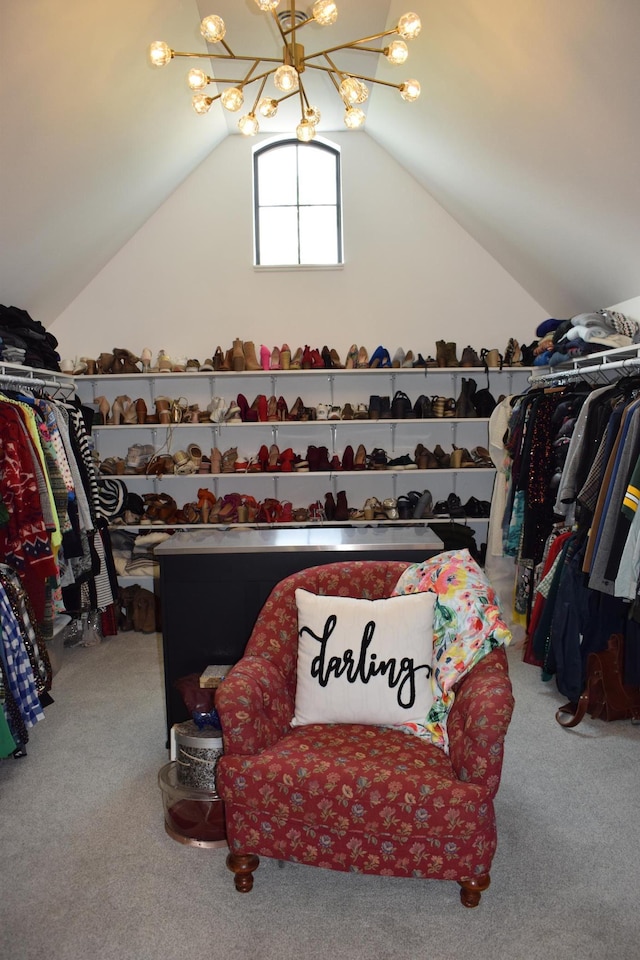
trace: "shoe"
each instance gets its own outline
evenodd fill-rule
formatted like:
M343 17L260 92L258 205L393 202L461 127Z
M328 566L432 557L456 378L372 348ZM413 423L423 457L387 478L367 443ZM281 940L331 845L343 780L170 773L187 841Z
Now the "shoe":
M302 361L303 353L302 348L297 348L296 352L292 357L290 363L290 369L296 369L298 370L302 368Z
M140 368L138 365L141 360L130 351L125 349L113 349L114 363L111 372L125 374L140 373Z
M393 498L386 498L382 504L385 513L388 519L395 520L399 518L397 499Z
M403 368L412 368L414 365L414 360L415 360L413 351L411 350L406 352L402 365Z
M396 458L389 460L387 465L389 470L406 470L417 469L416 462L408 455L403 455Z
M329 369L333 369L333 361L329 349L325 344L321 351L321 357L323 361L325 368Z
M433 515L433 501L432 496L429 490L425 490L419 497L415 505L414 510L413 518L417 520L432 517Z
M104 396L96 396L93 403L97 405L98 410L97 414L98 418L97 422L105 426L109 421L110 404Z
M374 448L368 459L368 467L377 470L383 470L387 469L388 463L388 459L385 451L381 448Z
M450 517L453 518L465 518L465 512L460 500L459 496L452 492L447 499L447 505Z
M231 350L231 369L235 372L243 372L245 369L245 361L243 343L239 338L235 338Z
M368 420L377 420L380 418L381 406L381 399L379 395L370 395L368 407Z
M142 367L142 371L146 373L150 370L151 366L152 356L152 352L150 348L146 347L141 351L140 360Z
M413 419L429 419L433 418L433 411L431 399L424 395L420 395L414 405L411 415Z
M175 473L178 475L188 475L197 472L197 466L186 451L180 450L173 455L173 458L175 466Z
M138 398L134 404L137 424L142 424L146 423L147 413L147 407L143 398Z
M488 449L478 445L471 450L470 455L474 465L478 467L493 467L494 465L489 452Z
M269 370L281 370L280 354L280 350L276 345L271 352L270 357L270 363Z
M358 351L357 360L356 364L357 368L368 368L369 366L368 352L364 346L361 346Z
M518 341L513 338L510 338L504 355L504 366L522 366L522 353Z
M156 365L159 373L170 373L172 368L172 363L171 359L168 355L165 350L160 350L158 356Z
M439 443L434 449L433 454L436 460L438 469L448 469L450 466L450 454L445 453L445 452Z
M438 418L442 418L445 416L446 398L441 396L437 396L432 399L432 407L433 417Z
M111 413L111 421L113 425L118 425L122 422L127 423L137 422L137 419L130 419L135 417L135 407L133 407L131 399L127 396L117 396L113 403Z
M280 357L281 369L286 370L290 369L291 357L291 352L289 347L285 342L280 349Z
M400 368L404 365L405 359L405 351L400 347L398 347L393 356L391 363L392 368Z
M238 458L238 454L237 447L232 447L222 454L221 459L220 472L226 474L235 472L235 464ZM212 473L213 471L213 453L212 455Z
M367 463L367 456L366 449L363 444L360 444L357 449L354 457L353 466L353 470L365 470Z
M354 463L355 457L352 445L347 445L344 450L342 458L342 469L345 471L354 471Z
M427 448L421 443L419 443L416 448L414 453L416 467L421 470L430 469L437 469L439 465L436 456Z
M370 358L368 365L369 368L386 368L391 367L391 361L389 353L386 349L381 346L378 346Z
M351 403L345 403L341 411L341 420L350 420L354 419L354 411L353 407Z
M335 520L341 522L349 520L349 510L345 491L339 491L337 495L334 517Z
M497 349L489 349L483 348L481 352L481 361L486 368L497 368L502 369L503 363L503 358Z
M460 363L460 367L480 367L481 365L480 358L474 349L470 346L466 346L462 352Z
M437 340L436 343L436 358L437 366L444 369L447 365L447 355L446 342L443 340Z
M358 364L358 349L357 344L353 343L348 351L345 366L346 369L355 369Z
M394 394L390 410L392 419L406 419L411 418L413 411L411 401L405 392L399 390Z
M344 369L344 365L343 365L337 352L333 347L329 351L333 369Z
M198 444L194 443L190 443L187 448L187 453L190 458L196 466L196 471L199 472L202 459L202 451Z
M325 518L330 521L335 519L336 504L332 493L330 492L325 495L325 501L324 510Z
M450 468L456 470L476 466L476 465L469 452L466 448L462 448L454 447L452 454L450 456Z
M446 367L457 367L459 366L456 353L457 349L456 343L450 342L446 342L445 347Z
M243 352L245 363L245 370L250 371L258 371L262 369L261 363L258 360L256 354L255 345L253 341L248 341L243 343Z
M472 401L472 398L476 391L477 385L473 379L462 378L461 390L455 404L455 418L474 418L478 415Z
M221 451L217 447L213 447L211 451L210 463L211 465L210 469L212 474L221 474L222 455Z
M114 358L113 353L101 353L96 362L96 370L99 375L112 373Z

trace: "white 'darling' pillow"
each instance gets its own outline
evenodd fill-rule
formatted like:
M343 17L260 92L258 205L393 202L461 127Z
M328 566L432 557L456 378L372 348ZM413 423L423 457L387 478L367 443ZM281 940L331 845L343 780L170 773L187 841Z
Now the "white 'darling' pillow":
M414 721L424 721L432 702L433 611L436 599L436 593L426 592L371 601L364 599L318 595L298 588L295 592L298 615L298 639L297 684L293 726L317 723L351 723L385 725L396 725Z

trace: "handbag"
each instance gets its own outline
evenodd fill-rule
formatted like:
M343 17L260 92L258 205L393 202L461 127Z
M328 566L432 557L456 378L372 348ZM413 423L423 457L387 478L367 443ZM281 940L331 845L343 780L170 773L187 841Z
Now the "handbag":
M575 727L584 717L587 712L594 718L610 721L630 718L640 721L640 690L624 685L622 679L622 634L610 634L606 650L589 654L587 660L587 675L585 687L577 704L567 703L558 709L555 716L558 723L565 728ZM570 719L564 719L568 713Z
M391 417L394 419L404 419L412 417L412 404L407 394L402 391L398 390L394 395L391 405Z

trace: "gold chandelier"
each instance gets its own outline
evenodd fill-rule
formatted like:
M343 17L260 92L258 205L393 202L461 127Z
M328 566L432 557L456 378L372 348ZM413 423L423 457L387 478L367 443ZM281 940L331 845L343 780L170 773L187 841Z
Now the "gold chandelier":
M276 117L279 104L290 97L298 95L300 100L301 118L296 130L298 139L306 143L314 138L320 118L320 111L309 102L301 76L306 69L326 72L345 105L344 123L348 129L356 129L364 125L365 115L359 104L364 103L370 94L366 83L395 87L405 101L412 102L420 96L420 84L415 78L396 84L357 74L343 72L333 63L332 55L339 50L361 50L384 55L391 64L402 65L409 55L405 41L417 38L421 29L421 19L414 13L405 13L393 29L308 54L297 40L297 32L311 22L326 26L334 24L338 15L337 4L331 0L315 0L309 16L298 10L293 0L286 11L276 13L281 0L254 0L260 10L272 16L283 40L281 57L245 56L235 55L225 41L226 28L223 20L217 15L206 16L201 22L200 32L208 43L221 45L225 53L193 53L174 51L163 41L154 41L149 47L149 60L153 66L162 67L176 57L208 58L214 60L246 62L250 65L244 76L231 79L209 76L201 69L193 68L187 74L188 87L193 91L192 106L197 114L204 116L218 98L225 109L234 112L240 110L244 104L244 90L252 84L260 84L250 111L239 119L238 128L245 136L254 136L259 130L257 115L266 119ZM400 37L381 49L366 46L379 39L396 35ZM210 97L203 92L207 84L226 85L216 96ZM266 83L272 75L276 96L263 95Z

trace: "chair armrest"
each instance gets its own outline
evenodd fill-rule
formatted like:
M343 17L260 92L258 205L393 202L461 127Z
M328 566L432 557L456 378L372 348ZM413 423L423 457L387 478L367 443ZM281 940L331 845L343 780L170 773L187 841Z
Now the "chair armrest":
M279 740L290 728L294 707L283 676L274 664L262 657L244 656L232 669L217 689L215 701L222 728L225 754L255 755Z
M450 761L459 780L485 786L490 797L494 797L499 786L503 759L503 746L514 705L505 647L499 647L483 658L460 682L449 716L447 726L449 737Z

